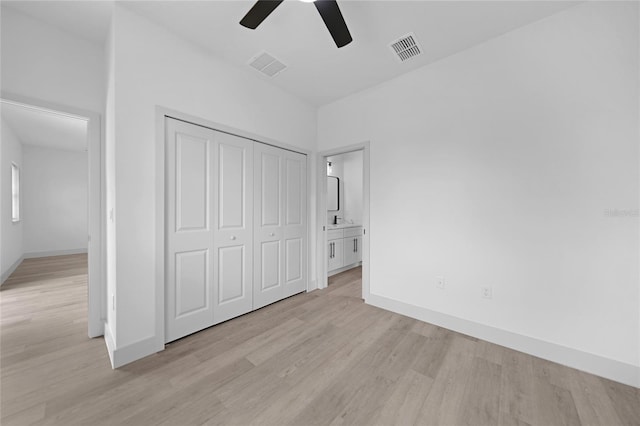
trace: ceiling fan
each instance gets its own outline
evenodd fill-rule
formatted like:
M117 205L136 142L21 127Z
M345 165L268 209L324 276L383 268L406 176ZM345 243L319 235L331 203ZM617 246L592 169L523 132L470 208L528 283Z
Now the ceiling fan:
M345 46L351 42L352 38L336 1L334 0L301 0L308 2L314 2L315 6L320 14L326 26L334 40L338 48ZM281 4L283 0L258 0L240 22L243 26L251 29L255 29Z

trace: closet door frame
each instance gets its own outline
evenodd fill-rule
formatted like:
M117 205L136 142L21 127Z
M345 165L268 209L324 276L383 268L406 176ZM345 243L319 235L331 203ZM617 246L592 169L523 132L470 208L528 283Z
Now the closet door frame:
M311 271L312 261L315 257L315 233L309 229L310 225L312 177L315 172L312 151L278 141L236 128L161 106L156 106L155 116L156 150L155 166L156 176L156 203L155 207L156 233L156 250L155 257L156 261L155 310L155 334L153 340L156 353L165 349L165 281L166 275L165 252L166 243L165 226L165 221L167 217L166 206L166 119L171 118L244 138L290 151L306 155L307 160L306 181L306 230L305 234L306 242L306 269L305 273L307 284L306 292L316 288L316 283Z

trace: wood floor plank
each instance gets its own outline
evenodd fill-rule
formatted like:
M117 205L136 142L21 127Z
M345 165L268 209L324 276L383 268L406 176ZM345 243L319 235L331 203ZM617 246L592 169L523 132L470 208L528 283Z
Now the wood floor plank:
M514 351L507 351L502 358L501 385L500 391L501 395L499 413L499 425L527 424L534 424L535 416L535 409L533 397L535 390L532 378L533 374L532 358L522 353Z
M0 422L4 425L203 425L300 425L323 424L344 425L441 425L484 424L507 425L640 425L640 397L637 389L364 304L361 298L361 268L355 268L330 278L328 288L287 299L173 342L162 352L112 371L102 338L87 339L86 254L25 260L0 289Z
M458 418L457 424L464 425L485 425L489 426L498 424L499 420L500 389L501 373L501 365L492 362L480 357L474 357L471 367L471 374L464 393L462 406L463 408Z
M398 424L401 425L410 425L417 424L417 418L428 395L433 385L434 379L417 372L409 368L396 384L391 395L376 412L371 424L382 425Z

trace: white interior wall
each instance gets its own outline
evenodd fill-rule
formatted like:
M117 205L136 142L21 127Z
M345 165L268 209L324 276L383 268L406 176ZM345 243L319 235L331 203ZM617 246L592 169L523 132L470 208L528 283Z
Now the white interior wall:
M86 151L71 151L41 147L23 144L23 199L24 213L23 248L26 257L87 252L87 223L88 160Z
M622 372L615 378L640 385L639 253L638 46L638 4L626 2L589 2L524 27L373 88L320 108L318 126L319 151L367 140L371 142L371 294L414 314L440 313L513 336L512 342L522 341L520 336L551 344L560 352L566 348ZM493 287L493 299L481 298L482 286ZM446 289L436 289L435 280L440 274L446 277ZM631 213L626 216L607 216L609 208Z
M115 173L116 281L117 349L132 353L135 347L154 349L157 345L147 346L150 340L162 340L163 336L156 336L156 310L154 304L158 282L156 274L157 208L156 186L157 182L156 157L158 150L156 135L156 106L162 106L256 134L304 149L314 149L316 134L316 109L254 76L250 68L235 68L217 59L116 3L114 15L115 112ZM145 355L149 350L141 349L135 356ZM312 172L314 159L310 159L308 164Z
M334 220L334 216L344 219L344 184L343 159L339 154L335 156L327 157L327 161L331 162L332 166L331 169L331 173L328 173L329 176L337 177L339 180L339 210L327 210L327 224L333 224Z
M363 179L363 151L355 151L328 157L327 160L332 163L332 171L330 175L340 178L340 209L337 211L327 211L327 223L332 225L335 214L341 219L341 223L349 223L362 224Z
M342 155L343 173L344 180L343 184L344 192L344 220L348 223L362 224L363 181L363 151L355 151Z
M0 204L0 283L3 283L18 265L23 257L23 223L24 203L21 203L20 216L20 221L12 222L12 185L11 166L13 162L20 168L21 181L24 175L23 170L23 160L22 145L12 129L1 119L0 168L0 196L3 200ZM21 190L25 183L21 182Z
M48 24L9 8L2 7L0 28L2 57L0 68L2 75L2 91L34 99L100 112L103 108L103 100L104 72L102 46L78 38Z

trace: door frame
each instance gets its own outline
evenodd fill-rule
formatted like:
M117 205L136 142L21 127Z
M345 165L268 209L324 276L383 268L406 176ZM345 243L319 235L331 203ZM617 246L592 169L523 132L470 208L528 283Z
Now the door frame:
M317 194L317 244L316 251L317 255L318 289L322 289L328 287L327 242L327 226L326 222L327 212L326 208L327 202L327 193L326 170L327 157L358 151L363 151L363 207L362 214L363 236L362 271L362 299L367 303L370 293L370 173L370 141L364 142L319 152L317 156L316 170Z
M97 112L27 97L11 93L1 92L0 98L7 102L37 109L51 111L87 119L87 171L88 175L87 198L88 269L87 284L88 296L87 331L90 338L104 335L104 322L106 311L105 303L106 299L105 260L106 251L103 246L105 231L105 214L103 210L105 191L104 170L102 166L103 152L101 115Z
M312 151L268 138L227 125L209 120L162 106L157 105L155 111L156 139L156 155L155 164L156 186L156 203L155 207L156 217L156 235L155 308L155 348L157 352L164 350L165 344L165 297L166 285L165 278L166 274L165 255L166 244L165 221L167 216L166 207L166 117L172 118L203 127L222 132L305 155L307 163L307 223L305 234L307 241L307 291L314 289L311 272L312 236L310 231L311 217L312 160Z

